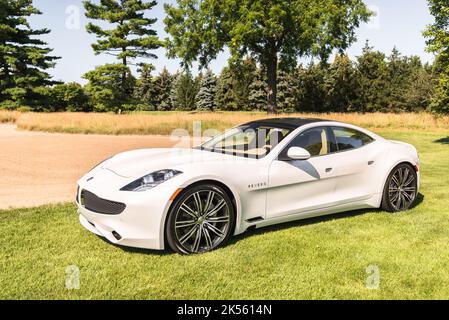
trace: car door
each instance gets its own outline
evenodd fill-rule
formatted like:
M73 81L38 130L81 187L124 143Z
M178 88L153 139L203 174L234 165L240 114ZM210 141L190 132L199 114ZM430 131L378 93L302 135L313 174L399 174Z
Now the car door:
M307 130L299 134L281 151L279 155L271 164L269 168L269 187L267 191L267 200L266 219L274 218L286 215L299 213L313 210L325 207L332 206L336 200L334 196L335 183L333 167L335 162L333 153L335 145L331 143L327 127L316 127ZM291 160L285 155L290 147L300 147L308 150L312 157L307 160Z
M366 134L352 128L340 126L334 126L329 129L330 139L334 141L337 150L334 156L333 172L335 180L335 189L334 198L336 198L339 204L348 203L369 198L373 195L375 191L373 179L379 179L376 176L380 149L376 147L376 141Z

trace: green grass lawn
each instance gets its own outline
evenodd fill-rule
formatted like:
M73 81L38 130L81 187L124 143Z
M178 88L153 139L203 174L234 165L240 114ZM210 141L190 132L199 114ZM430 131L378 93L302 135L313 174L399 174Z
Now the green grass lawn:
M0 298L99 299L115 298L160 299L410 299L449 299L449 134L435 133L416 133L380 132L384 136L412 143L419 149L422 163L422 200L411 210L397 215L373 210L353 212L262 229L237 237L226 247L204 255L183 256L167 252L125 249L111 245L85 230L79 224L74 204L57 205L28 209L0 211ZM67 290L65 286L67 265L77 265L80 270L80 290ZM366 288L367 267L371 265L378 266L380 273L380 289Z

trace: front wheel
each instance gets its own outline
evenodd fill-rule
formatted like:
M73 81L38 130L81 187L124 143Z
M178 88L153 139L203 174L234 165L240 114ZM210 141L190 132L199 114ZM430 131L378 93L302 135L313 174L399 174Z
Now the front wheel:
M225 191L221 188L215 185L199 185L188 189L178 197L170 210L166 226L167 241L170 247L175 251L182 254L202 253L210 251L225 244L231 235L235 221L235 217L234 208L231 200Z
M417 195L417 175L413 167L405 162L395 167L390 174L387 179L383 195L381 208L386 211L393 212L403 211L409 209L415 200Z

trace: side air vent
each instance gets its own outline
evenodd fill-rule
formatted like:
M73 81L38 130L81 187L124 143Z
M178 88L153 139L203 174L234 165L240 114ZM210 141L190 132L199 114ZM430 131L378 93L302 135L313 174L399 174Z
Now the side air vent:
M249 223L253 223L265 220L262 218L264 217L258 216L260 217L256 217L249 219L248 219L245 221Z

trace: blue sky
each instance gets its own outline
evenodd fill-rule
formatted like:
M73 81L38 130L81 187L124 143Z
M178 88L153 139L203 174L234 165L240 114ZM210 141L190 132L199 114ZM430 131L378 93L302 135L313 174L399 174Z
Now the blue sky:
M54 69L50 71L56 80L85 82L82 78L83 74L98 65L110 62L114 62L114 58L104 54L96 56L91 49L91 43L95 42L95 37L87 33L84 26L87 22L81 0L34 0L34 5L42 11L42 15L32 17L31 22L33 27L46 27L53 31L45 37L50 47L54 48L54 54L61 57ZM425 40L422 36L422 31L426 25L433 21L425 0L368 0L364 2L379 14L371 22L360 27L357 33L357 41L348 51L349 55L353 57L360 55L366 39L370 40L371 45L382 52L389 53L395 45L404 55L419 55L425 62L433 60L433 55L425 52ZM159 4L148 14L158 18L155 28L161 38L166 38L163 21L164 14L163 3L173 3L175 0L159 1ZM156 66L157 72L165 66L172 72L176 71L179 67L179 61L167 59L164 50L160 49L155 52L160 58L150 61ZM227 64L227 55L225 51L210 66L214 72L218 73Z

